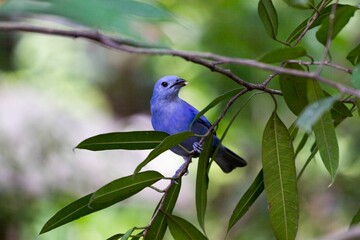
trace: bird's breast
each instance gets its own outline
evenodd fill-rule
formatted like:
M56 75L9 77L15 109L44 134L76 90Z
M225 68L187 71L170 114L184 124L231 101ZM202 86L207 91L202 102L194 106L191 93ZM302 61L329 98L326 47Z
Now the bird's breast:
M193 120L194 116L193 116L179 107L173 106L171 104L163 108L153 109L152 112L152 123L154 130L163 131L171 135L181 132L188 131L189 127Z

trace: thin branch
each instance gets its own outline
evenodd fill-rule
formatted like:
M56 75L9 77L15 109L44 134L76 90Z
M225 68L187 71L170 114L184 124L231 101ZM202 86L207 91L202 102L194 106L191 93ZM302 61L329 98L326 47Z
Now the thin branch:
M188 166L190 165L192 157L193 152L191 155L186 158L184 163L176 172L174 176L168 185L162 192L164 193L160 201L158 206L155 211L148 225L149 226L144 227L143 237L144 236L145 238L150 227L154 222L159 213L163 210L164 205L165 201L166 198L169 193L170 188L175 184L179 184L177 182L177 180L183 177L187 172Z
M79 31L75 30L65 30L53 29L42 27L9 23L0 23L0 31L18 31L36 33L76 38L82 38L91 40L107 48L119 50L130 53L154 55L167 55L179 57L192 62L206 67L212 71L217 72L224 75L250 90L257 89L274 94L281 94L281 92L277 90L265 88L263 86L247 82L231 72L229 69L225 69L214 64L210 60L215 59L213 60L219 59L220 55L216 55L211 53L195 52L179 51L166 48L152 48L131 42L126 40L113 38L96 31L83 30Z
M183 51L161 48L152 48L131 43L125 40L113 38L95 31L58 30L41 27L37 27L28 25L10 24L6 24L0 23L0 31L19 31L30 32L77 38L83 38L94 41L103 46L111 49L115 49L130 53L154 55L159 55L176 56L208 68L225 76L250 90L260 90L272 94L281 95L281 91L268 88L262 84L254 84L245 81L227 69L219 67L219 63L223 63L240 65L252 67L273 72L273 74L285 74L313 79L324 83L339 90L342 93L350 94L360 98L360 91L343 85L326 78L320 76L313 72L306 72L293 69L289 69L267 64L250 59L227 57L215 54L209 53Z
M295 41L296 42L292 45L294 46L289 45L287 46L293 47L297 46L300 41L301 40L302 40L305 35L315 21L320 15L320 11L327 5L327 1L329 0L323 0L320 5L319 9L315 9L315 13L313 17L309 20L305 28L304 29ZM263 86L267 86L267 85L271 80L279 74L275 72L274 72L270 74L268 78L264 80L262 84ZM284 64L283 62L280 66L282 67Z
M249 90L245 88L246 89L243 89L237 94L229 100L227 104L220 115L218 117L212 125L208 130L208 132L200 139L199 143L202 144L205 140L208 135L213 133L220 122L225 116L227 112L236 100L241 96L248 92Z
M248 59L233 58L225 57L221 57L221 60L224 62L236 64L249 66L252 67L260 68L260 69L272 71L277 74L286 74L301 77L313 79L319 81L337 89L342 93L345 93L353 95L359 97L360 95L360 91L350 87L348 87L318 75L314 72L307 72L294 69L285 68L279 67L272 65L259 62L254 60Z
M294 44L293 47L297 45L303 38L313 24L320 15L320 12L325 8L329 1L327 0L323 0L320 5L319 7L315 12L313 16L308 22L306 26L297 39L296 39Z
M322 65L330 67L335 69L338 70L345 72L349 74L352 74L352 69L344 67L344 66L339 65L332 63L328 61L321 62L319 61L311 61L295 60L289 60L288 63L296 63L296 64L309 66L314 65Z
M150 188L156 191L156 192L163 193L166 191L162 189L160 189L158 188L153 186L149 186L149 188Z
M168 195L170 189L173 184L176 184L171 181L167 187L163 190L163 194L164 193L160 201L158 206L155 211L148 225L145 227L144 228L143 236L145 237L146 236L148 231L150 227L154 222L156 218L162 209L167 195Z
M326 42L325 47L321 61L320 61L321 63L318 67L316 71L317 74L320 75L321 71L323 68L324 64L323 64L326 60L326 59L329 54L330 49L332 42L333 35L333 31L335 16L336 11L338 2L338 0L336 0L331 9L331 12L329 16L328 34Z

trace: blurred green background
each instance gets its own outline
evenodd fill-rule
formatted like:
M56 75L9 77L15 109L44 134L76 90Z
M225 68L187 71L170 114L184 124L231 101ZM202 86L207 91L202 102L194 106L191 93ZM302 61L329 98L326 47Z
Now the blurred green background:
M72 201L115 179L132 173L133 169L147 156L147 151L132 152L128 151L92 152L72 149L83 139L97 134L115 131L150 130L149 100L154 82L164 75L178 75L191 83L181 91L181 96L199 109L203 108L214 98L228 90L238 87L234 82L201 66L173 57L136 55L107 49L87 40L40 35L42 34L0 32L0 239L12 240L23 239L105 239L118 232L124 232L134 226L144 226L149 222L152 212L161 196L152 190L147 190L113 207L91 215L42 235L38 236L41 227L54 213ZM166 45L175 49L210 52L236 57L256 59L266 52L282 46L268 37L257 13L257 1L221 0L210 1L160 0L159 4L174 16L171 21L152 23L137 23L142 41ZM348 227L351 219L360 206L360 158L359 117L355 113L353 118L346 120L337 130L340 149L340 165L338 177L331 187L329 177L320 159L316 157L299 182L300 216L298 239L316 238ZM253 97L236 120L225 140L227 146L245 158L250 164L225 176L215 164L211 171L206 228L211 239L222 239L225 235L228 220L239 199L249 186L261 167L261 146L262 132L274 106L270 96L260 94ZM228 239L273 239L265 200L263 195L228 235ZM335 40L331 49L333 62L350 67L344 56L360 41L358 30L360 13L356 13L348 25ZM196 223L194 188L196 165L195 160L185 181L174 213ZM273 1L280 17L279 39L285 39L292 30L309 15L312 11L292 9L281 1ZM169 176L180 166L183 160L168 151L151 163L146 169L155 169ZM238 66L230 69L248 82L262 82L270 73L251 68ZM320 60L323 48L315 39L315 31L311 30L301 43L315 59ZM234 114L251 95L251 92L239 99L219 127L220 135ZM59 27L62 21L55 20L27 18L25 22L42 26ZM282 99L278 97L281 117L288 127L295 118L284 106ZM324 74L346 83L350 77L342 73L326 70ZM302 167L309 153L310 144L298 157L298 170ZM207 113L209 119L213 122L222 110L223 104ZM357 1L339 1L355 5ZM271 87L277 88L277 82L273 81Z

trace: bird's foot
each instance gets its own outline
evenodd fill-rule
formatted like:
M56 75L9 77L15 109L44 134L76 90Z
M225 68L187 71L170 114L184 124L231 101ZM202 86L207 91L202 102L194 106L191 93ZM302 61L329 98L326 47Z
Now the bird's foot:
M191 158L187 158L189 159L185 159L185 161L175 173L175 175L171 178L173 179L172 182L176 184L177 184L177 178L178 180L181 176L185 176L189 173L188 168L188 167L191 162Z
M200 154L201 153L203 149L203 145L198 142L194 142L193 146L193 150L197 153Z

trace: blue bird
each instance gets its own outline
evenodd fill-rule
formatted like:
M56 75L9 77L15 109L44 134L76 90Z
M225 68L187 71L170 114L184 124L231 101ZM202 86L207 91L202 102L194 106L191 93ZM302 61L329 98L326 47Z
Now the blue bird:
M150 102L152 118L151 120L154 130L166 132L171 135L190 130L190 126L199 111L185 101L179 98L178 94L181 88L187 84L185 80L176 76L165 76L157 81L154 87L153 94ZM247 165L246 161L221 144L217 153L213 158L215 161L225 173L230 173L235 167L243 167ZM197 158L203 147L199 144L201 137L193 136L180 143L187 151L178 146L172 148L171 150L178 155L185 157L190 157L189 152L194 150L194 155L192 156ZM205 135L212 124L207 120L205 116L201 116L192 124L191 131L199 135ZM220 141L214 134L213 141L212 155Z

